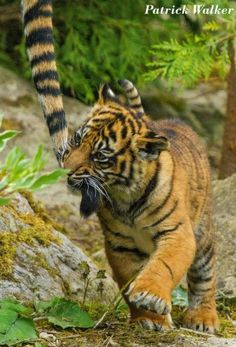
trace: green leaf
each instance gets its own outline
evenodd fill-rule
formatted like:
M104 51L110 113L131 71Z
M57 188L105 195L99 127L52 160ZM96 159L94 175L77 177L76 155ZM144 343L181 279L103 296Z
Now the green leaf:
M47 154L46 156L43 150L44 149L43 145L39 145L39 146L33 160L32 167L35 172L39 172L44 166L45 165L48 158Z
M16 320L18 316L17 312L16 312L13 310L5 308L1 308L0 311L0 335L3 334L5 334L12 325Z
M7 142L14 137L20 132L12 130L11 130L7 130L1 133L0 134L0 150L1 152L4 148Z
M52 306L47 313L48 321L64 329L70 327L90 328L94 326L94 322L88 314L84 311L75 303L73 301L62 298L56 298L53 302Z
M29 318L18 317L14 322L13 322L9 320L9 325L5 333L1 333L0 336L0 345L5 345L10 346L24 342L28 342L37 338L37 336L33 320Z
M14 147L7 155L5 160L4 169L8 170L12 170L17 166L18 162L22 160L25 156L23 152L21 151L19 147Z
M54 304L54 300L56 299L53 299L49 301L45 301L37 300L34 305L35 307L36 312L39 313L44 313L44 312L49 310Z
M14 311L18 313L24 314L31 313L32 311L32 309L23 305L17 301L13 299L3 299L5 300L0 300L0 308L3 309L9 309Z
M45 187L48 185L54 184L55 183L62 177L66 175L68 171L63 169L58 169L50 173L42 175L42 176L35 180L35 182L30 186L30 190L33 191L44 188Z
M182 307L187 307L188 305L188 299L187 290L182 286L180 285L176 287L172 293L172 300L173 304Z

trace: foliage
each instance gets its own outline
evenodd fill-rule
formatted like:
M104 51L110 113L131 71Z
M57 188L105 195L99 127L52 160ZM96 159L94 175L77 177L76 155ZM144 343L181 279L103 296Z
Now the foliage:
M23 305L16 300L6 299L0 301L0 345L8 346L17 345L22 342L26 342L35 341L37 338L37 331L34 322L37 318L37 314L43 314L45 319L54 325L61 327L64 329L70 327L89 328L93 327L94 323L90 316L85 312L74 302L61 298L55 298L48 302L44 302L40 301L36 303L36 313L30 308ZM43 346L37 342L36 342L36 347Z
M172 301L174 305L181 307L187 307L188 305L188 297L186 289L181 285L180 285L176 287L172 293Z
M154 45L151 52L153 56L153 60L147 64L149 70L145 75L146 80L150 81L154 80L158 77L166 78L171 85L177 81L187 87L191 87L201 80L207 79L211 76L217 76L221 78L225 77L228 70L229 57L228 56L228 43L236 37L235 31L236 19L234 15L215 16L200 16L202 23L202 31L198 34L186 34L184 40L180 40L173 39ZM218 0L217 4L224 8L234 6L229 1L223 0ZM212 5L212 2L206 1L203 5ZM192 3L196 3L194 0Z
M0 345L5 345L9 346L17 344L21 342L30 341L36 339L37 336L33 320L30 318L24 316L31 311L26 307L17 302L12 300L7 299L0 301Z
M115 1L115 2L96 0L91 1L75 0L54 0L54 29L59 73L63 91L70 95L74 95L84 102L93 103L100 84L109 81L113 82L125 77L140 85L143 81L142 75L145 68L145 63L149 58L149 47L161 39L167 39L171 36L178 37L181 33L180 26L181 16L173 16L167 20L161 16L145 16L144 12L146 4L144 0ZM31 73L25 51L24 41L19 31L20 24L10 22L0 33L0 64L6 65L11 68L15 67L18 72L31 79ZM156 0L152 2L158 6L166 3L165 1ZM170 5L174 4L176 0L169 0ZM14 4L16 0L7 2Z
M49 302L38 302L36 306L40 311L40 313L43 313L49 322L64 329L69 327L90 328L94 326L94 322L88 314L84 311L75 303L73 301L62 298L55 298Z
M43 150L42 144L38 149L33 159L26 158L25 154L19 147L13 147L6 155L4 162L0 162L0 206L3 205L8 204L13 193L18 192L24 189L31 192L47 187L47 186L55 183L68 172L62 169L58 169L49 173L39 174L45 165L47 158ZM13 139L19 132L12 130L7 130L0 133L0 152L4 150L9 140ZM1 125L1 118L0 120L0 127Z

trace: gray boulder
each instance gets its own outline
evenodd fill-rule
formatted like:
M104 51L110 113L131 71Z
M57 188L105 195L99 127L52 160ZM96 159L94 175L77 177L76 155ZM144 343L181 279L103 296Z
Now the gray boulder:
M33 301L37 298L43 300L47 300L55 296L68 296L82 301L84 294L86 281L89 277L89 283L86 296L86 300L94 300L106 303L110 303L117 292L117 286L107 273L104 279L100 278L102 273L99 270L83 252L77 247L64 235L56 230L38 214L34 212L26 198L17 193L10 206L1 207L0 214L0 256L1 262L0 266L1 270L0 279L0 298L12 296L18 299L26 301Z
M218 272L217 270L218 283L217 287L229 297L236 297L236 215L235 211L236 207L236 174L235 174L225 179L213 181L214 203L215 204L214 211L214 219L216 231L217 245L217 253L218 257L217 264Z

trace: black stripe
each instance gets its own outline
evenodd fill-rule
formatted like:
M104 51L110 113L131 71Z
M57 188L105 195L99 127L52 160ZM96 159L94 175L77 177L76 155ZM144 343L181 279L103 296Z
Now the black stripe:
M191 294L196 295L198 295L198 292L200 297L203 294L199 294L201 293L205 293L212 290L212 287L208 288L201 288L194 286L196 287L192 287L189 283L188 286L188 290L190 290Z
M95 123L103 123L107 121L111 121L111 118L109 117L104 118L106 117L102 118L92 118L92 121Z
M39 94L46 95L58 96L61 95L61 91L60 88L47 86L43 87L39 87L36 83L36 88Z
M169 217L175 210L178 204L178 201L176 201L174 205L169 212L168 212L161 218L154 223L146 227L146 228L153 227L159 224Z
M138 104L132 104L131 107L134 108L139 108L143 105L140 103Z
M171 232L175 231L180 227L178 226L182 225L182 222L179 222L177 225L172 228L161 231L156 232L153 236L152 239L154 241L155 241L165 235Z
M158 169L157 171L157 168L153 176L150 180L143 194L140 199L139 199L132 204L129 209L129 213L133 214L139 210L147 201L149 196L153 190L154 190L157 184Z
M117 137L115 131L114 131L110 129L109 135L109 139L110 137L115 143L117 139Z
M193 276L189 274L188 273L188 277L187 275L188 280L195 284L198 284L204 282L208 282L212 280L213 276L211 276L204 278L200 275L198 276Z
M34 57L31 61L31 67L33 68L34 66L43 62L50 62L55 60L55 56L54 53L50 52L45 52L47 53L44 53L38 56Z
M50 27L46 27L42 28L39 28L32 31L26 37L26 47L29 48L36 44L53 44L52 28Z
M122 139L125 139L127 135L128 130L127 129L126 125L124 125L122 129L121 134Z
M29 13L29 10L24 17L24 25L26 26L27 24L35 19L39 19L37 18L42 17L48 18L52 17L52 12L49 10L38 10L34 13Z
M119 170L121 174L125 171L126 167L126 162L124 161L123 160L120 164L120 170Z
M105 232L107 231L117 237L120 237L125 239L134 240L131 237L121 234L118 232L113 231L110 227L108 227L106 222L104 222L104 221L101 217L100 219L101 223L105 228Z
M129 96L128 99L130 100L134 100L140 96L137 94L134 96Z
M115 153L116 156L124 154L129 146L130 146L131 142L130 140L128 141L127 142L124 147L122 147L119 151Z
M173 189L173 182L174 174L174 170L173 170L171 182L170 187L170 189L167 194L162 203L158 206L152 211L148 214L148 217L154 214L155 214L165 206L169 199L172 193Z
M52 126L49 127L49 132L50 136L52 136L61 131L67 127L67 124L65 120L62 121L58 124L56 124Z
M132 136L133 135L136 133L134 125L132 120L130 119L128 119L128 123L131 129Z
M194 266L191 268L195 270L195 269L199 271L200 270L204 268L209 262L212 258L214 254L214 249L213 245L210 245L206 251L206 252L207 253L203 254L204 250L200 253L202 254L197 255L196 259L194 261ZM199 260L203 258L205 255L205 258L204 262L197 266L197 260Z
M48 126L50 135L53 135L58 132L65 128L67 125L65 117L65 114L63 110L59 111L55 111L52 113L48 115L45 115L47 126Z
M52 6L52 0L39 0L35 5L28 10L26 12L24 16L24 24L25 26L30 22L36 18L37 18L43 14L44 17L44 13L45 13L47 17L52 15L53 14L49 11L46 11L40 10L40 6L41 7L45 5L49 5ZM46 14L49 13L49 15Z
M130 155L131 157L129 162L130 164L129 179L131 180L133 179L134 171L134 164L133 166L136 157L135 156L135 155L131 149L130 151Z
M127 89L125 89L125 93L127 93L127 94L132 92L134 89L133 85L131 88Z
M147 258L148 256L149 255L145 253L136 248L129 248L122 246L114 246L109 242L111 249L116 252L123 253L131 253L141 258Z
M127 177L124 176L120 174L112 172L106 172L106 175L109 176L109 175L117 178L117 183L118 182L120 182L121 181L123 184L128 186L129 185L129 181L128 181ZM118 179L119 177L120 179L119 181Z
M50 80L58 80L58 76L57 71L49 69L51 70L46 70L42 72L37 72L39 73L35 74L33 78L35 83L36 84L41 81L43 81L47 79Z
M164 265L168 270L171 276L172 280L174 279L173 273L171 268L170 267L163 259L159 258L159 259Z

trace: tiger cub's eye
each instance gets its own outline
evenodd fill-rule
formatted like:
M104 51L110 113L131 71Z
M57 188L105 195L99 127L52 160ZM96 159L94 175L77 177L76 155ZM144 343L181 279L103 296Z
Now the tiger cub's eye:
M107 162L108 162L109 158L102 152L96 152L93 156L93 160L99 162L104 162L102 163Z

